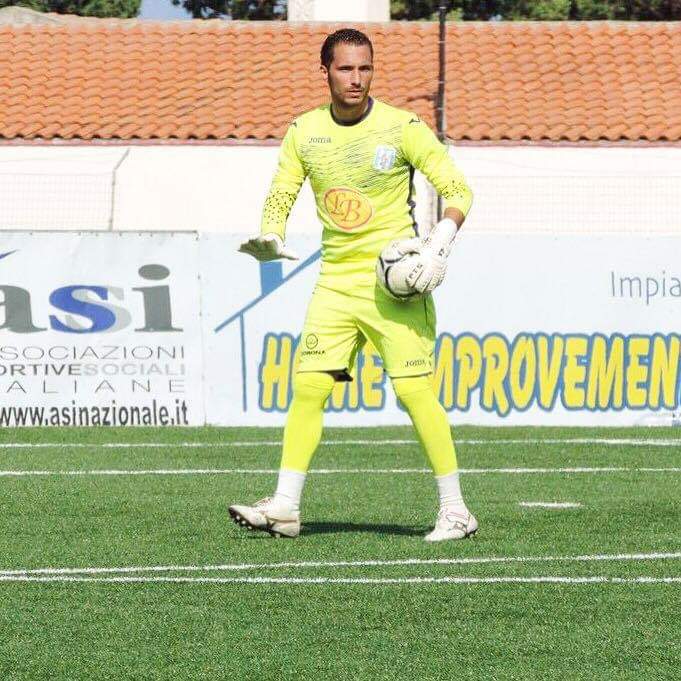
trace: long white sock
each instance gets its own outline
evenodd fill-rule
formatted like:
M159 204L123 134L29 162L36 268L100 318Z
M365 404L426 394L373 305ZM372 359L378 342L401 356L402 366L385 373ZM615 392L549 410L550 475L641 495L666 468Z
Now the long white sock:
M301 472L282 468L279 472L277 487L273 498L273 502L291 509L296 512L299 512L300 506L300 501L307 474Z
M465 504L461 492L459 480L459 472L457 471L450 474L442 476L436 476L440 506L441 508L448 507L461 507L465 508Z

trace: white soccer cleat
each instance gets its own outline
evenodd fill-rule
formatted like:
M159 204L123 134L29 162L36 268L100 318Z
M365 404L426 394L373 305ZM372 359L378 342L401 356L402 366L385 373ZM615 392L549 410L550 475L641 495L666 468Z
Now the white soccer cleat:
M440 509L437 519L435 527L424 539L429 542L464 539L473 535L478 531L478 523L475 517L466 509L455 509L446 507Z
M293 538L298 536L300 532L300 513L274 503L269 497L256 502L253 506L239 505L231 505L228 510L231 517L236 524L251 530L258 530L266 532L275 537L286 537Z

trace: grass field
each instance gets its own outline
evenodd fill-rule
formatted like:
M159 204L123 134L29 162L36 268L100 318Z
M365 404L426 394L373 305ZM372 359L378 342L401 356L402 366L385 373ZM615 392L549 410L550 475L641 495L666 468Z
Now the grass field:
M409 428L327 430L304 495L304 531L296 541L246 533L227 519L228 503L254 501L273 490L281 432L273 429L21 429L0 431L0 679L637 679L680 679L681 671L681 434L678 429L600 429L460 428L456 432L464 493L482 528L475 539L431 545L421 539L435 519L435 485ZM525 502L570 503L566 508L523 506Z

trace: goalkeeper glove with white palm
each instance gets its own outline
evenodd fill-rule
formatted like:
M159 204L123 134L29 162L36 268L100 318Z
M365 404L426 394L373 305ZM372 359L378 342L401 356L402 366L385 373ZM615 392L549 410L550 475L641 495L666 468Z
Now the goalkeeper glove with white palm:
M447 261L458 227L454 220L450 218L445 218L438 222L428 236L424 238L420 254L420 265L413 269L407 277L407 281L410 286L420 293L430 293L443 282L446 273Z

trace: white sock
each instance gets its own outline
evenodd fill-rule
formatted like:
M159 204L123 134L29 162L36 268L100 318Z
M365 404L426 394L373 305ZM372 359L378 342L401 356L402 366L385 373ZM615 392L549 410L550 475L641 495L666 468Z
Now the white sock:
M452 473L444 476L436 476L440 506L442 508L447 507L454 508L458 507L465 508L465 504L461 492L459 480L459 472L456 471Z
M282 468L279 472L277 487L273 499L274 504L279 504L299 513L300 505L300 501L307 474L301 472Z

